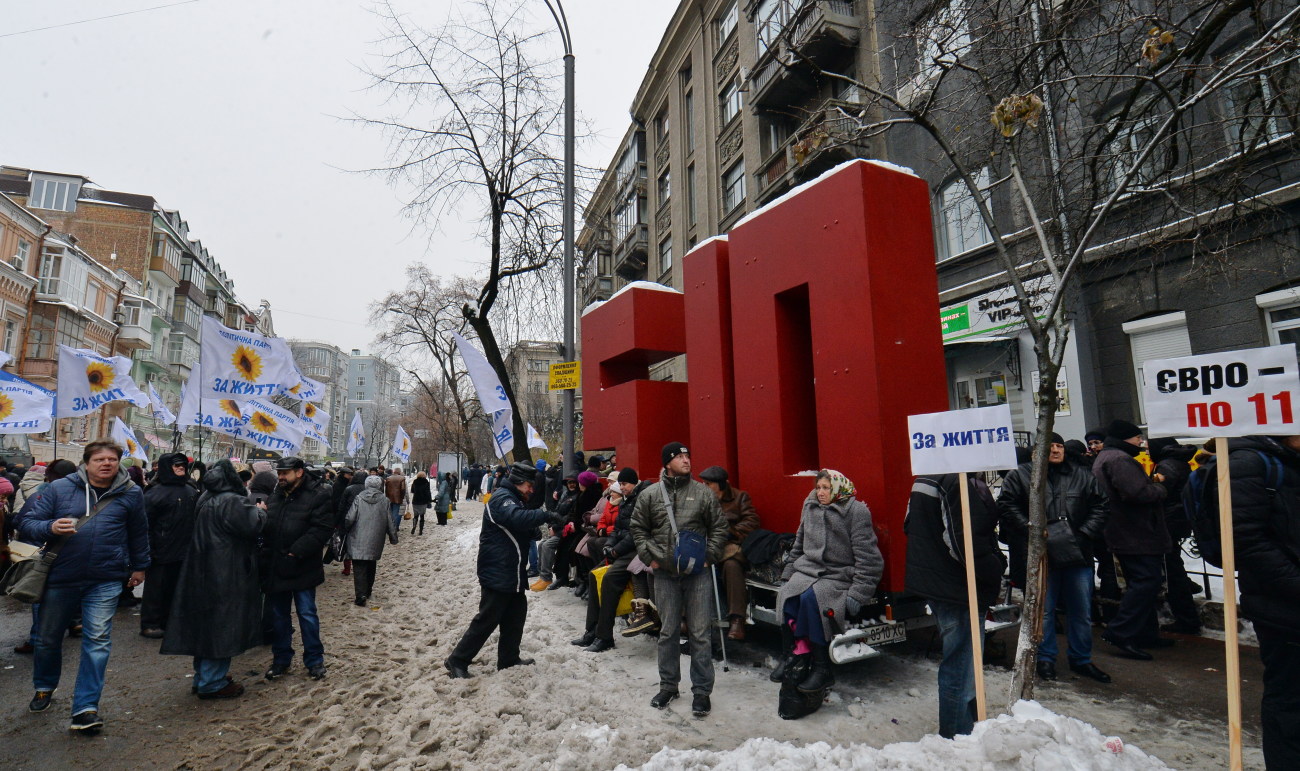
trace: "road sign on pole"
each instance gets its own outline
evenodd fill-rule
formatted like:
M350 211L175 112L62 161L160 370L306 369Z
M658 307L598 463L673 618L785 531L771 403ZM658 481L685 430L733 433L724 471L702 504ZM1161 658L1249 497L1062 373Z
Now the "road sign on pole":
M549 369L549 391L566 390L573 390L580 387L580 362L576 361L552 363Z

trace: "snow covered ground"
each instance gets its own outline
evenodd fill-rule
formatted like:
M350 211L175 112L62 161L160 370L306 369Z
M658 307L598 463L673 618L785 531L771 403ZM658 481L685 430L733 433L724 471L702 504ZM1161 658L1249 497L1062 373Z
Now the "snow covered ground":
M973 737L952 743L929 735L938 730L934 660L903 651L839 669L839 682L822 711L798 721L780 720L776 713L777 688L762 667L734 664L728 673L718 668L711 716L692 719L687 698L660 712L648 706L658 681L653 640L618 638L616 650L601 654L581 652L567 643L582 632L585 605L566 590L532 594L523 648L537 665L495 672L495 635L471 667L472 680L450 680L441 664L476 610L479 594L474 571L480 517L478 504L463 502L447 528L430 525L421 538L403 531L401 544L384 551L370 608L352 605L351 583L333 565L318 597L330 676L319 683L306 678L299 661L289 676L271 684L249 674L266 666L270 653L263 648L237 659L231 671L250 686L246 697L229 703L190 703L179 689L174 697L188 714L170 736L183 768L492 769L732 768L1063 769L1224 768L1227 754L1222 727L1184 719L1122 697L1099 698L1066 682L1038 689L1043 707L1030 703L980 726ZM991 666L986 671L991 716L999 712L1009 685L1009 673ZM1257 740L1247 742L1247 765L1260 766Z

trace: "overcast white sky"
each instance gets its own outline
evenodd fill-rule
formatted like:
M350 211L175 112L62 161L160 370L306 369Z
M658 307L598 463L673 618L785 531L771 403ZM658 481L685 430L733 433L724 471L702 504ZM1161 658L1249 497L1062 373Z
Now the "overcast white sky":
M335 118L374 106L379 96L364 90L366 79L359 69L373 53L380 26L365 0L207 0L16 36L10 33L168 4L177 0L0 0L0 58L4 106L0 129L0 164L84 174L103 188L152 195L166 207L180 210L194 233L229 272L242 299L254 306L265 297L272 305L278 335L326 339L344 349L369 347L375 331L366 326L368 303L400 285L406 264L423 259L441 274L470 273L483 252L468 224L446 222L433 242L401 217L399 196L381 180L337 170L371 167L384 159L381 135ZM575 38L579 114L591 122L600 137L579 153L579 163L604 166L629 123L627 111L677 0L563 0ZM420 10L422 17L446 12L455 0L394 0L398 8ZM541 0L536 0L539 22L551 23Z

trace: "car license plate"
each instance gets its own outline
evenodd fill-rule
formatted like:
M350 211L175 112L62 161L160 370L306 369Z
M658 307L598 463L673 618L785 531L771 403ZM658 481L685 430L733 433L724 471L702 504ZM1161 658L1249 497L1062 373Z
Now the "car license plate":
M900 623L895 624L883 624L870 627L864 629L865 635L861 640L869 645L875 646L900 642L905 640L907 635L906 626Z

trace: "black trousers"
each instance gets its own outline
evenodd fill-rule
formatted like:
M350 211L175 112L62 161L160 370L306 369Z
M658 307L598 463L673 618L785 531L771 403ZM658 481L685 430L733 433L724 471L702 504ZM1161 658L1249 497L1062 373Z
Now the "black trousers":
M1255 628L1260 648L1260 655L1264 665L1262 708L1262 728L1263 750L1266 766L1269 771L1279 771L1300 768L1300 635L1256 622Z
M1201 625L1199 611L1193 597L1193 591L1197 586L1187 575L1183 564L1181 548L1176 547L1173 551L1166 553L1164 560L1166 579L1166 600L1177 624L1185 628L1194 628L1199 629Z
M631 578L628 567L635 555L630 554L613 561L605 574L599 601L595 574L589 574L588 583L586 630L601 639L612 641L614 620L619 600Z
M184 562L154 564L146 569L146 579L144 583L141 607L141 629L165 629L168 621L175 589Z
M482 587L479 610L447 661L461 667L468 667L494 630L500 629L497 662L498 669L516 665L520 659L520 646L527 614L527 600L524 592L504 592Z
M356 598L368 598L372 592L376 574L377 560L363 560L355 559L351 561L353 565L354 591Z
M1117 555L1126 583L1123 596L1115 613L1108 626L1109 635L1121 643L1138 644L1157 638L1159 632L1157 610L1158 597L1163 581L1164 555Z

